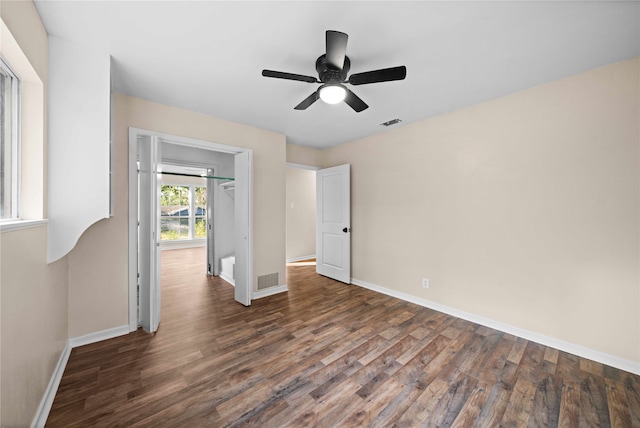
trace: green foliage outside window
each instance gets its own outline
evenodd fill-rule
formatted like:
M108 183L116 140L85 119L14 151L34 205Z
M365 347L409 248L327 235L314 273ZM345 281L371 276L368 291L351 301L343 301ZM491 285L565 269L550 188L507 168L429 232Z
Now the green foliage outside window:
M205 208L206 206L207 196L206 191L206 187L195 187L195 192L194 190L195 198L195 206L197 207L201 207Z
M161 185L161 240L168 241L172 240L193 239L199 239L206 238L206 187L175 186L173 185ZM190 209L190 193L194 203L194 212L192 213Z
M190 190L188 186L161 185L161 206L177 206L181 205L188 206L189 204L189 192ZM205 203L206 201L206 192L205 194Z
M197 217L195 225L195 230L196 238L206 238L206 218Z

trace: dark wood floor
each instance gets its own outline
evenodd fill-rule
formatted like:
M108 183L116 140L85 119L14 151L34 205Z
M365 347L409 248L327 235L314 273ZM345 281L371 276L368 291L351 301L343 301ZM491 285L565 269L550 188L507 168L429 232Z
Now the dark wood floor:
M640 377L478 325L354 286L350 286L316 275L313 266L288 266L289 292L257 300L248 309L233 302L233 288L220 279L205 277L202 249L163 251L162 320L159 331L153 336L140 331L122 337L73 349L48 420L47 426L151 426L155 427L244 426L278 427L283 426L490 426L640 426Z

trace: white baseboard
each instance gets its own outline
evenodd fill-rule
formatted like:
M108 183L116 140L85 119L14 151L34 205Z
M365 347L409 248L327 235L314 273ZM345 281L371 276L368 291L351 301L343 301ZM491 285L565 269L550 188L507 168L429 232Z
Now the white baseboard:
M613 367L635 374L640 376L640 363L607 354L599 351L527 330L481 316L469 313L428 300L352 278L351 283L374 291L431 309L500 331L507 333L541 344Z
M32 428L40 428L45 426L49 414L72 349L81 346L124 335L129 334L129 325L122 326L68 339L65 347L60 357L49 382L31 425Z
M221 271L219 277L221 278L231 285L235 287L235 283L234 278L231 277L227 274Z
M284 292L285 292L289 291L287 285L278 285L280 286L271 287L261 290L252 293L252 299L257 299Z
M31 428L40 428L44 427L52 406L59 385L71 352L71 347L68 340L61 354L39 406L35 416L31 424Z
M109 339L125 335L130 333L129 325L125 325L117 327L92 333L85 335L72 338L69 339L69 343L72 349L73 348Z
M287 258L286 263L291 263L300 261L304 260L313 259L317 258L315 254L311 254L313 255L309 255L288 259Z

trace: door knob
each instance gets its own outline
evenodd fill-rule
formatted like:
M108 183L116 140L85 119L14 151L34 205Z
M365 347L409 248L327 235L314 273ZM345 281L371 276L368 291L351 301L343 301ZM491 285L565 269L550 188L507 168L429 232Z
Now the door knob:
M341 230L345 233L346 233L350 231L350 229L349 229L346 227Z

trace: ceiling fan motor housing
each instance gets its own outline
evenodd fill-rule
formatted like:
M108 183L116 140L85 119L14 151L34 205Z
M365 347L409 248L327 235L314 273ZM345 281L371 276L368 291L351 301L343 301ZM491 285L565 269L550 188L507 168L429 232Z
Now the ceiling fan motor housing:
M338 82L340 83L345 82L350 68L350 60L346 55L344 58L344 63L342 69L339 69L329 64L326 57L326 54L324 54L318 58L316 62L316 69L318 73L320 81L324 83Z

